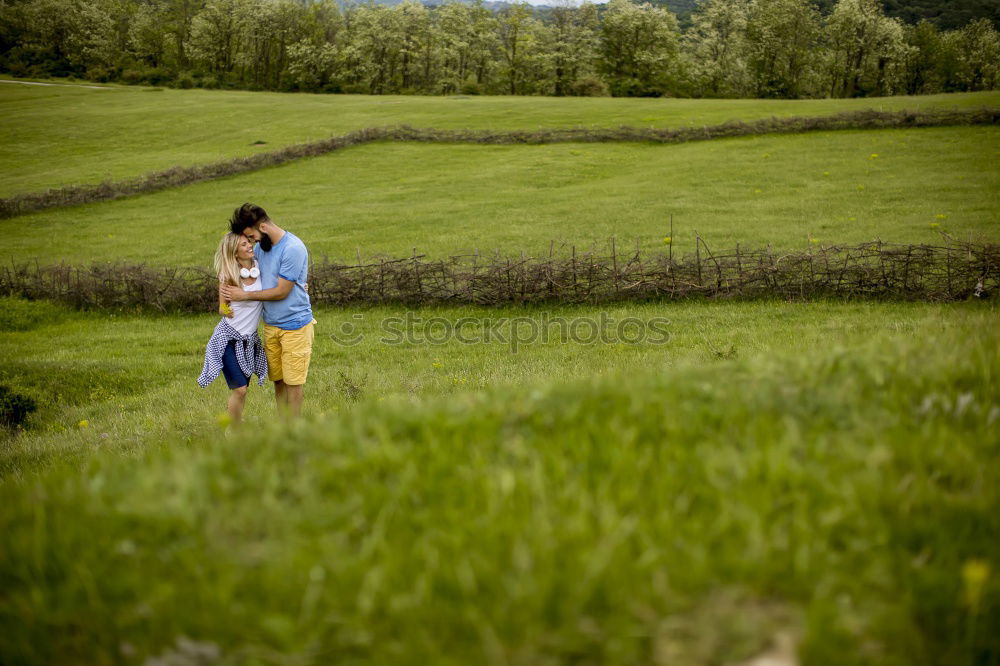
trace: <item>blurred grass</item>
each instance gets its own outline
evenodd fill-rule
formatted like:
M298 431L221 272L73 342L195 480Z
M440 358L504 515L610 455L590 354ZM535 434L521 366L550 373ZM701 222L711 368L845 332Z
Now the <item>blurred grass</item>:
M979 342L994 337L996 306L988 301L964 304L785 302L731 303L692 302L629 304L599 309L587 306L514 308L439 307L410 311L400 307L320 309L306 410L315 415L350 411L360 402L402 400L418 406L426 399L494 389L540 386L653 368L666 374L687 366L717 368L721 379L729 362L759 357L787 358L821 349L847 349L879 339L888 347L907 337L932 345L932 334L964 329ZM28 431L6 442L0 466L3 475L19 476L31 470L20 463L24 454L37 451L47 463L88 455L95 436L109 434L100 447L130 452L161 438L184 440L212 433L229 393L221 379L204 391L194 383L201 369L205 345L218 318L214 315L162 317L116 313L74 312L49 304L0 299L0 306L10 311L32 307L61 313L37 322L31 330L1 332L0 342L9 361L2 382L47 406ZM521 317L539 323L550 321L548 340L512 345L510 320ZM249 391L247 417L253 428L273 419L271 390L254 387ZM648 323L643 338L635 345L618 339L617 324L629 317L656 324L669 335L662 345ZM591 321L599 322L604 312L608 341L587 343ZM556 317L576 327L578 342L561 340ZM463 344L444 329L466 318L461 334L475 344ZM410 339L399 342L400 318L415 318ZM360 334L361 342L351 347L336 342ZM81 419L89 422L85 432L76 427ZM52 399L61 389L67 393L64 399ZM519 324L522 338L530 328Z
M1000 92L846 100L707 100L507 97L451 97L316 95L234 91L178 90L113 86L103 90L67 87L43 87L0 84L0 107L3 111L0 140L6 149L0 155L0 196L129 177L172 167L209 163L345 133L359 128L403 124L432 128L527 129L542 127L616 127L622 125L669 127L713 124L775 116L818 115L872 108L886 110L1000 106Z
M66 432L26 433L6 455L7 480L0 484L0 661L7 663L113 663L218 651L217 663L493 663L720 664L757 656L778 633L793 635L807 664L992 664L1000 657L997 566L1000 556L998 439L1000 348L993 304L684 304L647 309L670 317L671 342L659 349L569 345L527 347L516 355L497 345L387 346L368 340L350 350L335 350L320 336L307 401L308 419L288 427L273 425L262 391L252 390L251 427L228 441L210 421L226 389L193 387L200 359L171 353L208 336L210 317L142 319L76 314L49 328L1 334L11 352L26 354L31 333L50 337L56 361L113 353L112 338L135 372L171 375L169 386L91 406L89 424ZM78 454L25 475L9 465L45 439ZM369 372L358 402L329 388L335 372ZM155 333L147 355L127 360L130 337ZM356 322L368 333L392 310L372 310ZM89 351L64 344L85 330ZM436 311L447 319L478 312L465 308ZM733 344L736 358L723 360L711 350ZM471 390L447 379L469 371ZM970 562L987 576L968 576ZM334 313L321 313L321 333ZM64 420L85 414L67 407Z
M37 259L43 263L125 260L155 264L206 265L234 207L249 199L263 206L280 224L304 239L314 260L324 255L353 264L356 252L406 257L414 250L435 257L479 251L548 253L550 243L603 248L611 236L617 236L619 250L664 250L673 214L675 253L693 252L695 230L715 249L745 247L807 248L810 237L824 244L858 243L876 239L904 243L938 242L941 229L963 238L1000 239L1000 170L994 157L1000 147L1000 130L992 127L875 131L849 131L790 136L756 137L667 146L634 144L612 145L489 146L374 144L259 172L123 200L48 211L0 221L6 242L0 252L4 263Z

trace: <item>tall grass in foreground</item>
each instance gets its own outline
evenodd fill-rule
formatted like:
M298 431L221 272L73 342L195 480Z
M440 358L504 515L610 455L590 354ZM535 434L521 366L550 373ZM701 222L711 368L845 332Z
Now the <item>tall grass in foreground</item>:
M200 652L209 663L536 664L721 664L758 655L780 636L790 636L807 664L995 664L1000 662L1000 469L996 433L1000 415L1000 346L990 309L973 316L905 321L850 341L829 320L782 350L718 362L652 366L566 383L565 376L417 400L404 392L286 427L260 424L230 440L203 430L181 443L169 435L125 458L88 427L79 436L92 451L73 466L57 466L0 485L0 661L7 663L141 663L149 656L177 659ZM397 351L360 346L372 369L426 357L419 347ZM679 317L709 326L735 311L678 307ZM167 409L194 406L168 396L159 402ZM541 363L562 348L538 350ZM443 351L457 362L469 349Z

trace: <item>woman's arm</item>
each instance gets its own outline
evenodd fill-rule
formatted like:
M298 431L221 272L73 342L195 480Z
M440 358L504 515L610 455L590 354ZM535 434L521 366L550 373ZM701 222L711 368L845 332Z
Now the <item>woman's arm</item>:
M284 300L291 293L294 283L278 276L278 284L276 287L259 291L247 292L240 288L224 285L219 289L223 297L230 301L243 301L247 300L268 301L277 301Z
M218 312L223 316L231 318L234 316L232 309L224 296L223 291L224 285L220 280L219 289L219 303Z

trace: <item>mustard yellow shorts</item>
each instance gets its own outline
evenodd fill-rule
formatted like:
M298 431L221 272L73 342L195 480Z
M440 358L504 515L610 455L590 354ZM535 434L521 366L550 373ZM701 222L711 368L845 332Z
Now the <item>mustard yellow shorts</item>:
M288 385L303 385L307 380L314 336L315 319L307 325L297 330L287 330L264 324L264 346L268 364L268 376L271 381L282 381Z

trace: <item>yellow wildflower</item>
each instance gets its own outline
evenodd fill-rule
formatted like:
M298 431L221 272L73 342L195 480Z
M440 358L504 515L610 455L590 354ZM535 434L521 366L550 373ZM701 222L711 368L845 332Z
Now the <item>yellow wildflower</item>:
M967 560L962 569L963 589L964 600L966 604L970 609L975 610L978 608L984 586L990 574L990 566L987 561L979 559Z

